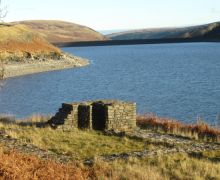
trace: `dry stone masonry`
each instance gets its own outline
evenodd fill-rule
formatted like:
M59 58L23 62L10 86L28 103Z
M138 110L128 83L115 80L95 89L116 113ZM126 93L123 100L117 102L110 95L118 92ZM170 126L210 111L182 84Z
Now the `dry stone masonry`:
M76 128L83 129L106 130L114 130L125 131L134 129L136 126L136 103L129 102L125 102L113 100L103 100L101 101L92 101L77 103L63 103L62 106L56 114L49 122L53 127L57 128L61 128L65 130L70 130Z

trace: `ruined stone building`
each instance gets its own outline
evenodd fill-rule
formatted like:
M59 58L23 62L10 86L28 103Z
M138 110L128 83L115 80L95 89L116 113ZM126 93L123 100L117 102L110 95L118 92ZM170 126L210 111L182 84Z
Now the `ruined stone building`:
M136 127L136 103L118 101L110 100L104 100L102 101L92 101L77 103L63 103L62 106L56 114L49 122L53 127L57 128L61 128L66 130L70 130L76 128L83 129L106 130L117 130L122 131L131 130Z

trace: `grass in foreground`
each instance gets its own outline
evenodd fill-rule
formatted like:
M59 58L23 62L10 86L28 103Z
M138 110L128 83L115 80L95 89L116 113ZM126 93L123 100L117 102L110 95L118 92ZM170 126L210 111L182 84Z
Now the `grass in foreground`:
M111 170L104 173L107 173L102 177L106 177L109 172L112 172L111 177L113 179L143 179L147 180L176 179L197 179L195 180L204 179L220 179L220 163L211 161L206 159L199 159L195 158L183 153L176 153L178 154L167 155L163 155L152 157L145 158L141 159L132 158L127 161L123 160L116 161L109 163L105 163L101 165L101 166ZM95 164L95 169L99 169L97 167L98 163L96 166Z
M144 158L130 158L127 160L118 160L111 162L104 162L96 159L93 165L89 166L83 165L80 161L70 164L61 164L50 161L41 160L33 156L20 154L13 152L6 152L0 148L0 178L9 179L112 179L117 180L126 179L130 180L141 179L147 180L176 179L220 179L220 150L216 151L208 151L195 154L175 153L167 155L161 154L156 156L152 156ZM26 142L34 143L35 144L46 149L51 149L60 153L65 152L73 156L77 155L81 158L89 157L95 155L122 152L127 152L139 149L145 148L144 142L127 138L122 138L111 136L105 136L99 132L89 131L84 131L66 132L54 130L47 128L38 128L30 125L35 123L37 121L43 121L40 116L32 118L33 123L14 123L3 120L0 124L0 129L5 131L13 137L19 138Z
M0 123L0 129L5 131L9 135L14 138L20 139L24 142L33 144L41 148L46 150L50 150L58 154L65 154L69 155L75 159L80 159L89 158L100 155L107 155L116 153L120 153L138 151L143 151L148 146L141 140L131 139L127 137L105 136L102 132L92 131L84 131L78 130L70 131L54 130L49 127L42 128L38 128L34 126L29 125L25 127L23 123L15 124L17 123L9 123L3 122L5 123Z
M95 162L92 166L85 166L80 162L68 164L61 164L51 161L45 161L33 156L21 154L15 152L5 151L1 148L0 155L0 178L3 179L74 179L80 180L81 179L97 179L132 180L141 179L145 180L178 179L200 180L205 179L220 179L220 162L207 159L205 157L199 159L183 153L179 153L170 155L163 155L152 157L139 159L135 158L131 158L127 160L119 160L111 162L105 162L97 160ZM212 154L216 154L214 151Z

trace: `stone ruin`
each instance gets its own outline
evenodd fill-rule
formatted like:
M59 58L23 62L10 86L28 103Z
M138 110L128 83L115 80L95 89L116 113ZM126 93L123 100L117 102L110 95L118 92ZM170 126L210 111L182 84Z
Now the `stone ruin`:
M92 101L77 103L78 102L72 103L63 103L61 108L59 110L49 121L50 125L55 128L60 128L64 130L70 130L76 128L82 129L105 130L109 130L126 131L134 129L136 126L136 103L126 102L111 100L104 100L100 101Z

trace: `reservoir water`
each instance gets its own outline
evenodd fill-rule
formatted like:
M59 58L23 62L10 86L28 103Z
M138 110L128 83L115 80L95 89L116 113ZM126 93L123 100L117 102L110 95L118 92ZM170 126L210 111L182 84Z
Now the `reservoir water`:
M164 117L168 117L188 122L195 120L198 116L204 118L208 123L213 123L220 114L220 43L181 43L179 44L132 45L130 46L113 46L91 47L77 47L63 48L64 51L89 59L92 63L87 67L57 71L36 74L12 78L5 81L5 85L0 91L0 113L12 114L18 117L25 117L35 113L46 114L54 114L63 102L68 102L98 99L117 99L133 101L137 102L137 109L138 113L153 113Z

